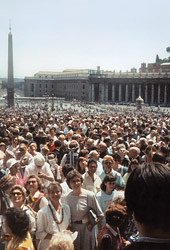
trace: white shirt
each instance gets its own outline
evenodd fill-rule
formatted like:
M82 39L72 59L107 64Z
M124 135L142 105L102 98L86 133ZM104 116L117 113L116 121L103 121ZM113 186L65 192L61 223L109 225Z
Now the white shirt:
M53 177L54 180L54 176L50 168L50 166L46 161L45 164L40 168L38 168L33 164L26 167L24 175L24 180L27 180L30 175L34 175L38 176L38 173L41 172L47 175L48 176ZM46 179L45 178L41 178L42 185L43 184L44 184L46 188L48 186L50 182Z
M37 218L37 227L36 238L41 240L45 238L48 233L51 234L53 234L63 230L67 229L70 224L71 218L70 210L69 206L65 204L61 204L60 214L58 213L52 204L50 200L49 203L52 209L54 214L58 221L61 221L62 219L62 209L63 211L63 220L61 224L57 224L54 220L50 209L48 205L38 211Z
M94 175L94 182L87 171L86 173L85 173L82 175L83 179L82 189L83 188L87 190L91 191L96 194L96 193L100 191L100 186L102 182L101 181L100 177L95 174Z

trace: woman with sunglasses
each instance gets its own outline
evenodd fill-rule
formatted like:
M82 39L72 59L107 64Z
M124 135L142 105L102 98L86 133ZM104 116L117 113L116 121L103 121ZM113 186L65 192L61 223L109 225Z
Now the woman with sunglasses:
M27 204L36 212L37 212L42 208L48 204L48 200L46 198L44 193L42 192L41 191L41 185L42 187L41 181L39 177L35 175L30 175L26 183L26 189L28 190L29 194L27 198Z
M103 171L99 176L101 179L103 181L106 174L111 174L116 177L116 184L117 186L122 188L125 187L125 184L123 179L120 173L119 173L113 169L113 167L115 163L115 162L112 156L108 155L104 156L102 163L103 163L104 169Z
M35 221L35 217L31 210L25 205L26 197L26 193L25 188L19 185L15 185L11 188L10 193L10 198L12 202L14 207L20 208L24 210L28 216L30 221L30 231L33 236L35 233L36 226Z

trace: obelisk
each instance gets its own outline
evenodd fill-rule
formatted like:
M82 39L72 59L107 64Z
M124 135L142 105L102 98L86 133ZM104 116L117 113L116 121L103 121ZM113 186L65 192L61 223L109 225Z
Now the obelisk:
M7 97L8 107L10 107L14 106L14 87L13 70L13 48L12 39L11 26L9 27L8 42L8 78L7 93Z

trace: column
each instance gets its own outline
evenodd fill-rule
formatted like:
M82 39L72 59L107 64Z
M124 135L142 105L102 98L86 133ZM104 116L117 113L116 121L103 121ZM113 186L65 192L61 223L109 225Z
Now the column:
M146 83L145 88L145 103L148 103L148 85Z
M108 83L106 83L105 86L105 102L108 102Z
M115 102L115 86L116 85L112 84L112 102Z
M92 83L92 98L91 99L93 103L94 101L94 83Z
M102 83L102 87L101 96L101 102L104 102L104 83Z
M151 90L151 103L153 106L154 102L154 85L152 83Z
M135 85L133 83L132 88L132 101L134 104L135 100Z
M164 90L164 104L167 104L167 85L165 85Z
M122 87L120 83L119 85L119 96L118 101L121 102L122 101L122 97L121 99L122 95Z
M160 84L158 84L158 104L160 104Z
M102 100L102 83L99 83L99 102L103 101Z
M89 101L90 102L91 102L92 96L91 97L92 91L92 86L89 82L89 99L88 97Z
M139 96L141 96L141 84L139 84Z
M126 84L125 95L125 101L127 104L128 100L128 84Z

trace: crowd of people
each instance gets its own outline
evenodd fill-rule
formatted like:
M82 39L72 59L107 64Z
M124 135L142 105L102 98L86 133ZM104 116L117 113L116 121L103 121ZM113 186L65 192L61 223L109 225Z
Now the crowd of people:
M107 110L104 114L94 111L84 112L71 109L62 111L62 104L61 109L53 112L30 106L15 107L10 109L0 108L0 216L1 238L0 249L27 249L50 250L54 249L87 250L154 249L170 249L170 200L169 196L170 176L170 113L139 112L115 112Z

